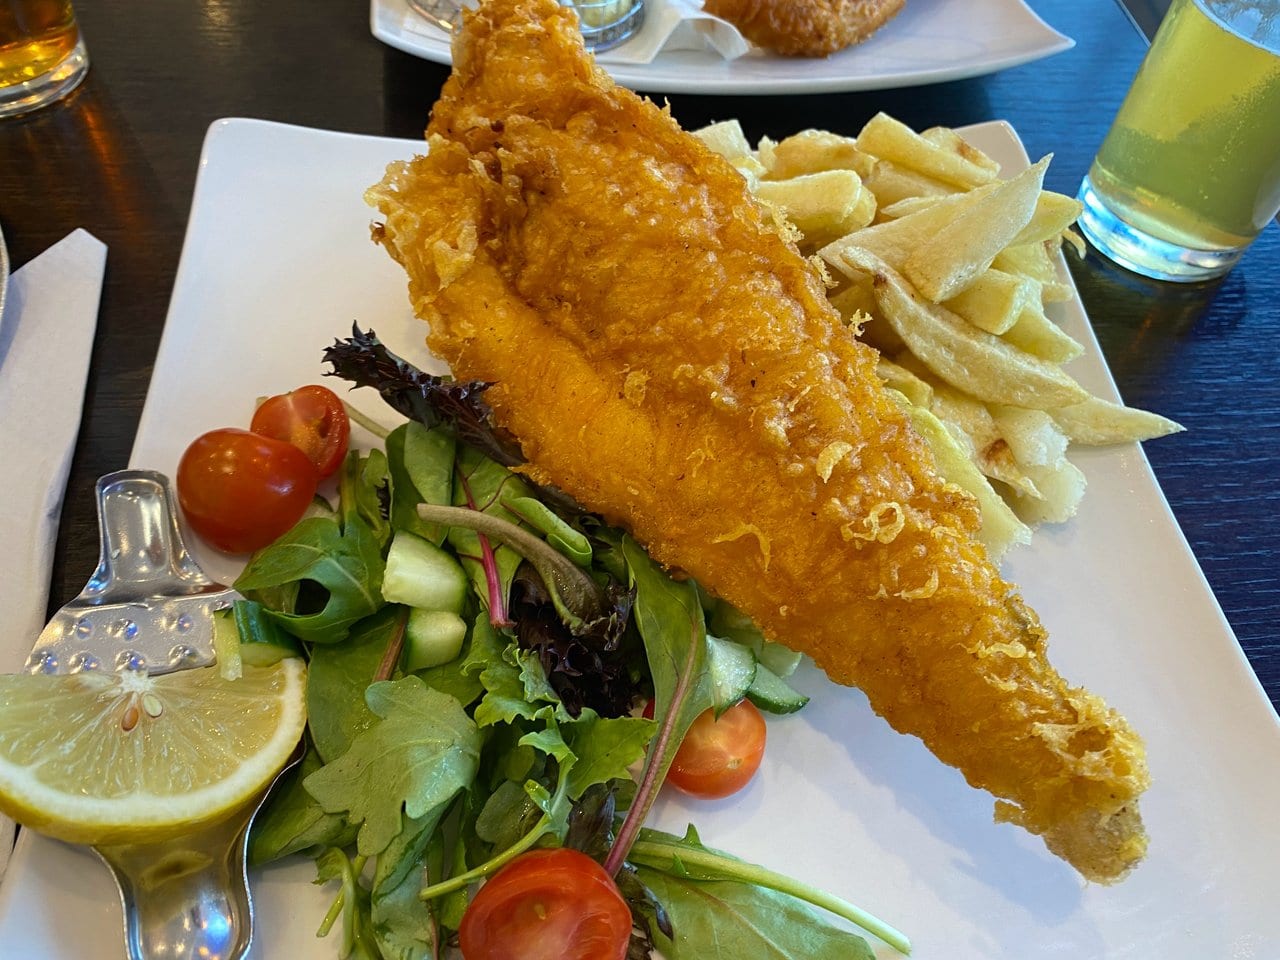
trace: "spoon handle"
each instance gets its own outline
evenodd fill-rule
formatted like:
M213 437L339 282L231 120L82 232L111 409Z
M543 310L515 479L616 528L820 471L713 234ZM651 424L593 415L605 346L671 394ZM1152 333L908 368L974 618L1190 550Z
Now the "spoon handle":
M130 602L158 596L181 596L222 589L205 575L188 552L180 531L172 488L164 475L155 471L131 469L108 474L99 479L96 488L101 543L99 565L84 592L98 602Z
M256 801L224 821L193 833L160 843L97 847L96 851L112 870L118 885L124 910L126 950L129 960L239 960L248 952L252 931L252 908L246 871L248 827L257 806Z

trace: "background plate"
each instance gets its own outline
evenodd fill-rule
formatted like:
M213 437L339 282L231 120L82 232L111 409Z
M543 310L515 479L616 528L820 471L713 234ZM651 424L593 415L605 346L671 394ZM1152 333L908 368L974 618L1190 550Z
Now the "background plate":
M1065 675L1108 698L1146 737L1154 784L1142 803L1151 836L1150 859L1118 887L1091 886L1019 828L992 823L992 800L872 714L859 691L832 686L812 669L797 674L812 703L798 715L770 720L770 744L760 776L736 798L718 803L665 798L656 809L657 824L679 831L692 819L707 843L797 876L872 910L913 937L916 960L1043 960L1273 958L1280 937L1275 878L1280 849L1273 804L1280 793L1280 726L1199 571L1138 447L1126 446L1074 454L1091 484L1079 516L1069 524L1036 533L1032 547L1015 550L1005 569L1041 614L1052 635L1052 658ZM421 143L329 133L256 121L228 120L214 124L207 138L179 272L131 464L172 473L187 442L206 429L249 422L255 398L321 379L320 351L358 320L415 362L427 363L422 325L409 314L402 270L368 240L371 213L360 197L389 162L421 150ZM85 850L24 833L0 894L0 956L49 960L107 960L122 956L119 903L106 870ZM254 875L258 927L254 957L333 960L338 943L313 936L334 890L312 886L312 864L296 859ZM1087 387L1112 399L1116 394L1078 300L1055 315L1089 350L1070 369ZM969 129L968 136L1012 171L1025 167L1026 158L1009 126L996 122ZM192 542L208 572L230 581L240 565ZM370 390L351 395L366 412L381 409Z
M775 94L865 90L910 86L973 77L1013 67L1071 48L1075 42L1049 27L1021 0L909 0L901 13L864 44L840 51L825 59L782 57L757 49L737 60L726 61L713 52L681 51L661 54L648 64L609 63L607 52L600 62L619 83L637 90L702 94ZM449 36L412 12L406 0L371 0L370 22L373 35L393 47L438 63L450 63Z

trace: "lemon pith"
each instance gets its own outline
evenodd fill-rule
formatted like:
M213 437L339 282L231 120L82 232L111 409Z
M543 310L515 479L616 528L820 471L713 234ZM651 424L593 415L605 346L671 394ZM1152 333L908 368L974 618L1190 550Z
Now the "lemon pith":
M224 681L216 667L184 671L154 678L136 674L14 675L0 676L0 810L32 829L72 842L106 844L159 840L220 819L255 796L287 761L305 726L305 666L301 660L289 659L267 668L247 668L241 680Z

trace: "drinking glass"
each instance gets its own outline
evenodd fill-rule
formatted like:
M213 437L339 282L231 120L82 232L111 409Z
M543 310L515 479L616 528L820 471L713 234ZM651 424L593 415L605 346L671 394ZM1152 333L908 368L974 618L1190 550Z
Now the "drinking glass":
M572 6L578 13L586 48L595 52L601 52L618 46L639 31L644 21L644 0L565 0L561 0L561 5Z
M560 5L574 8L578 15L586 49L596 52L602 52L621 44L639 32L644 24L645 11L644 0L559 0ZM452 32L464 7L474 8L479 0L408 0L409 6L429 22L447 32Z
M88 55L69 0L0 0L0 118L28 112L65 96L83 80L89 65Z
M1117 263L1140 274L1162 280L1197 281L1224 275L1280 208L1280 0L1174 0L1078 194L1084 209L1079 225L1092 244Z

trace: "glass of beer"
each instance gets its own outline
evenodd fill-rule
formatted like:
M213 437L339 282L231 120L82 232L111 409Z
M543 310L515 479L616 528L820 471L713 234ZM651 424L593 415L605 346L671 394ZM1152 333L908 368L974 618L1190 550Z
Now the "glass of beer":
M69 0L0 0L0 118L29 112L66 95L83 80L89 65L88 55Z
M1117 263L1140 274L1162 280L1197 281L1225 275L1280 208L1280 0L1173 0L1115 121L1080 188L1081 229L1095 247Z

